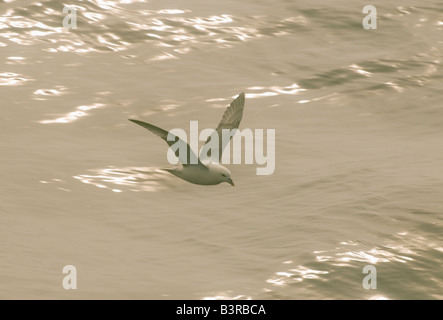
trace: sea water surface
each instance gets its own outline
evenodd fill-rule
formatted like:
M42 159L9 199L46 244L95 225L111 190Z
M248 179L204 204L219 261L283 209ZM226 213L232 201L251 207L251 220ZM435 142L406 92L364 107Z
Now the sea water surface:
M443 3L437 0L413 1L360 1L254 0L238 1L80 0L54 1L5 0L0 2L0 83L1 103L0 124L0 299L443 299L443 199L443 68ZM169 165L166 158L167 145L153 134L129 122L128 118L141 119L168 130L179 127L189 131L189 120L199 120L199 128L216 128L226 107L241 91L246 93L246 104L240 128L276 130L276 166L273 175L256 176L257 164L228 165L236 185L195 186L158 169ZM369 3L377 8L377 30L364 30L362 8ZM62 285L65 265L75 265L77 272L77 290L65 290ZM77 9L77 29L63 29L64 4ZM364 266L376 266L377 289L363 288Z

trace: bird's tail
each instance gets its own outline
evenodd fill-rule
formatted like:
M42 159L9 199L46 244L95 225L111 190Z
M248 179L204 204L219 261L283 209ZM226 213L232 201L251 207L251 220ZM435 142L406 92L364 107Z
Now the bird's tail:
M177 175L178 169L179 168L173 167L169 168L159 168L159 170L165 171L170 173L174 175Z

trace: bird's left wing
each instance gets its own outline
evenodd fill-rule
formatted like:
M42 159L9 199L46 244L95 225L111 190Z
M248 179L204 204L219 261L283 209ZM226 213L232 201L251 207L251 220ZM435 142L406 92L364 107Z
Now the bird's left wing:
M161 138L170 146L175 145L178 147L175 154L179 159L183 166L194 165L199 165L207 167L203 165L187 143L178 137L158 127L148 123L138 120L128 119L128 120L137 124L147 129ZM186 148L187 151L185 155L178 152L184 148ZM197 164L191 164L191 158L197 159ZM169 141L168 139L168 135L175 140Z

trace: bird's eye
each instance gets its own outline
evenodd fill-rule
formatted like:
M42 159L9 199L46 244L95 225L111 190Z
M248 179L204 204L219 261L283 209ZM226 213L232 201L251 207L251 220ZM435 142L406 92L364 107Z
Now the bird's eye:
M224 174L220 174L224 177L226 177L226 175Z

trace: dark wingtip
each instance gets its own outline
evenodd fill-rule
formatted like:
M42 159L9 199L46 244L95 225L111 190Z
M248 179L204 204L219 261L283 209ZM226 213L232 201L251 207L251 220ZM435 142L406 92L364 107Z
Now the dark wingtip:
M136 124L141 125L142 125L143 122L138 120L132 119L127 119L130 121Z
M237 98L239 100L243 103L244 103L246 99L245 97L245 93L243 91L242 94L241 92Z

